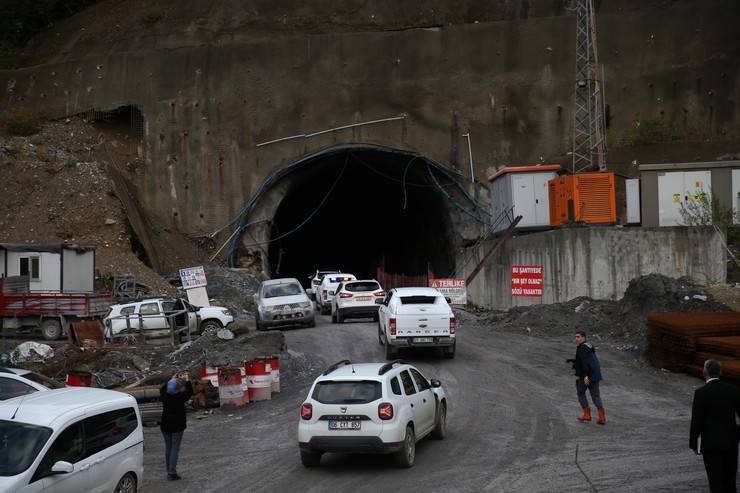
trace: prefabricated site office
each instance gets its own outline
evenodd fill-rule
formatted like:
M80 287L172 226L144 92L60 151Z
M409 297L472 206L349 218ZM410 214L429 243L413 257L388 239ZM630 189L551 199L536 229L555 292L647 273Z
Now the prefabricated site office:
M56 244L22 244L0 243L0 277L21 276L29 276L30 291L94 292L95 252L95 246Z

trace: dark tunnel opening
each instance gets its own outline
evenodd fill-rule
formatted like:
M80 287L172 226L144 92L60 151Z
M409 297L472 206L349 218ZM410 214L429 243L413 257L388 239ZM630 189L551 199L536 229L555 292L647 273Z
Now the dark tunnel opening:
M454 268L451 221L445 200L431 179L424 159L406 154L368 150L352 150L346 152L318 157L294 174L291 184L274 216L268 253L272 277L296 277L305 284L308 276L313 274L317 268L335 268L362 278L375 278L378 266L384 266L384 272L409 275L425 275L429 268L435 276L449 276Z

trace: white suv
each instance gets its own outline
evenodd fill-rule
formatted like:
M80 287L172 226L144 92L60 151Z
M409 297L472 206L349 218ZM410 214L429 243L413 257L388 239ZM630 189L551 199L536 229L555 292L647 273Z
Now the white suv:
M318 309L322 315L327 315L331 313L333 299L338 285L345 282L356 280L356 277L351 274L343 273L341 274L328 274L323 279L316 294L316 304Z
M345 319L352 318L371 318L376 322L378 319L378 304L374 301L378 299L382 300L385 296L385 292L376 280L358 280L344 283L337 286L331 309L333 323L343 323Z
M340 273L342 271L338 270L317 269L315 275L309 276L310 282L310 287L306 291L309 297L312 301L316 301L316 294L323 279L327 275Z
M436 439L443 439L446 434L448 399L439 381L426 379L416 368L400 360L387 363L353 364L346 359L331 366L315 380L302 407L298 430L299 447L302 463L307 467L319 466L322 453L329 452L393 454L397 464L402 467L411 467L414 463L416 442L428 435Z

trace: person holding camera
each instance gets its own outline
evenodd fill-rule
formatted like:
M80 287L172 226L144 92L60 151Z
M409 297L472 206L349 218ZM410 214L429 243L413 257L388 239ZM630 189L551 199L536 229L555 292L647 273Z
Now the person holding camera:
M604 425L606 421L603 403L600 396L599 383L602 379L599 361L596 356L594 346L586 340L586 335L584 331L576 331L575 340L577 347L575 358L566 360L567 363L572 363L576 378L576 386L578 399L584 413L577 419L582 422L590 422L592 419L591 414L591 410L586 394L586 389L590 393L592 401L597 408L598 414L597 424Z
M193 388L187 372L176 372L160 389L160 396L163 406L161 422L160 426L165 440L165 458L168 480L177 480L181 479L177 472L177 465L180 447L186 424L185 404L193 396Z

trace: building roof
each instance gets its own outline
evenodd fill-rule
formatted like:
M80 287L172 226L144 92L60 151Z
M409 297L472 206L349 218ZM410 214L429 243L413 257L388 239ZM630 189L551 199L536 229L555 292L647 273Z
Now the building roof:
M85 409L99 404L118 403L122 404L136 405L135 399L127 394L115 391L95 388L73 387L64 387L66 388L38 392L10 399L0 402L0 420L8 420L15 414L15 421L29 423L41 426L51 426L60 417L84 413Z
M740 168L740 160L734 160L730 161L697 162L679 163L670 163L648 164L643 164L639 166L639 171L657 171L678 170L701 169L724 168Z
M512 166L508 166L498 171L494 174L488 177L488 181L491 182L503 175L509 173L539 172L552 171L558 171L562 169L561 165L553 164L543 164L539 165Z
M90 251L95 251L96 247L92 245L62 244L41 244L19 243L0 243L0 250L3 250L17 252L27 252L32 253L36 252L57 253L61 253L63 249L66 250L74 250L80 253Z

